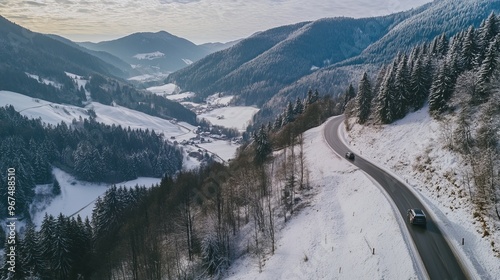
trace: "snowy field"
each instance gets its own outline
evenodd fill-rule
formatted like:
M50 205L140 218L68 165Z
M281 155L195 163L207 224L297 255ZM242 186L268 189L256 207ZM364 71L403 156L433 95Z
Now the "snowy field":
M68 105L63 105L29 97L21 94L7 91L0 91L0 106L13 105L15 109L23 115L32 118L41 118L42 122L54 125L56 125L62 121L70 124L74 118L78 120L80 117L84 119L89 118L88 109L94 109L97 116L96 121L111 125L120 125L125 128L129 127L132 129L144 129L154 130L158 133L164 133L166 137L177 136L185 134L188 130L167 120L129 109L125 107L104 105L97 102L93 102L84 108Z
M278 234L277 248L275 254L267 258L260 274L257 261L250 256L237 260L231 267L225 278L230 279L404 279L420 279L419 261L414 261L409 244L403 236L405 230L386 197L379 187L374 184L364 173L333 152L326 143L323 136L323 125L305 132L305 150L311 181L315 194L309 206L303 209L290 220Z
M226 96L218 94L214 94L206 98L206 103L204 104L196 103L185 100L196 95L192 92L181 92L181 88L172 83L147 88L147 90L153 93L167 98L174 101L177 101L198 114L198 119L205 119L214 125L217 125L229 128L235 128L241 131L244 131L253 117L259 110L258 108L247 106L228 106L234 97L231 95Z
M71 123L73 119L85 118L89 117L87 110L84 108L68 105L62 105L23 95L18 93L7 91L0 91L0 106L12 105L21 114L29 118L41 118L43 122L54 125L56 125L62 121L67 123Z
M79 181L72 176L59 169L55 168L53 174L60 184L61 190L61 195L56 197L49 203L45 205L39 205L36 207L44 207L43 211L36 212L33 216L33 222L38 227L40 226L46 213L51 214L56 217L62 212L65 216L80 215L84 220L87 216L91 220L93 210L97 197L102 196L111 185L100 183L92 183L81 181ZM146 178L142 177L134 180L116 184L116 186L135 187L136 185L143 186L148 188L155 184L158 184L162 180L158 178Z
M172 94L177 93L180 91L179 87L172 83L168 83L170 84L167 84L159 86L155 86L147 88L147 90L155 94L163 96Z
M401 120L389 125L370 127L355 125L346 138L351 145L353 151L365 158L384 167L404 180L423 197L424 201L434 213L433 218L445 233L471 269L476 274L478 279L500 279L500 259L494 256L491 243L500 244L500 234L493 229L490 237L482 238L481 224L472 216L473 210L469 202L470 198L462 183L460 171L463 163L459 157L442 148L444 142L443 138L445 129L443 125L431 118L428 113L428 108L423 108ZM460 245L463 237L466 244ZM423 167L425 172L417 171ZM457 184L452 183L454 179Z
M198 115L198 119L205 119L209 121L213 124L223 126L229 128L235 128L239 130L245 130L252 118L252 117L260 110L254 107L240 106L229 106L215 109L211 111Z

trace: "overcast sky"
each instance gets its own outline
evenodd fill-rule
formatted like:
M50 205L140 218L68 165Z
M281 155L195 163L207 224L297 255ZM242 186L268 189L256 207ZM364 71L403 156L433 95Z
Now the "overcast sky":
M33 31L61 35L75 41L99 41L117 38L136 32L154 32L163 30L196 43L213 42L223 42L246 37L256 32L282 25L327 17L344 16L357 18L384 15L399 11L406 10L431 2L430 0L268 0L76 0L0 0L0 14L10 20Z

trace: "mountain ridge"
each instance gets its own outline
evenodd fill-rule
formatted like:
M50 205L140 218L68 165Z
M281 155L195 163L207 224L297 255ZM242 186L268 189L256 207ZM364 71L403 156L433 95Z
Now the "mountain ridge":
M157 32L143 32L135 33L116 39L97 43L87 42L77 43L81 46L94 51L104 51L117 57L131 65L138 71L144 74L149 74L160 71L163 72L173 72L189 65L189 61L196 61L209 54L210 48L201 47L186 39L174 35L165 31L159 31ZM151 54L151 56L146 55Z

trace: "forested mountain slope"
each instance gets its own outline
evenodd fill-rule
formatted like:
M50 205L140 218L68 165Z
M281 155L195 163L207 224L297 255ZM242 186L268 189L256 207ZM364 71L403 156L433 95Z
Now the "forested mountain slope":
M209 54L209 49L197 45L183 38L178 37L164 31L154 33L150 32L136 33L114 40L95 43L86 42L78 44L93 51L104 51L109 53L132 65L135 69L144 73L169 72L179 70Z
M424 42L430 42L438 35L444 33L450 37L470 26L479 27L482 20L486 19L491 12L500 12L500 1L476 0L457 1L449 0L444 0L433 2L422 7L423 12L416 12L410 17L393 26L388 33L362 51L360 55L321 69L301 78L295 82L281 89L265 104L257 117L261 121L273 117L273 112L277 109L282 110L286 100L292 100L299 96L303 97L309 88L316 89L322 94L341 95L351 83L355 87L365 71L375 80L381 66L390 61L399 52L408 52L415 46Z

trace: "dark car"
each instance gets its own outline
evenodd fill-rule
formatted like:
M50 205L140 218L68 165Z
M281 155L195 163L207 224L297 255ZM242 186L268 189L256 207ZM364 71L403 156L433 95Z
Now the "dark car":
M408 210L407 214L410 224L416 225L420 225L425 226L426 224L426 216L422 210L417 208L408 209Z
M345 155L345 156L347 159L354 160L355 156L354 153L351 152L347 152Z

